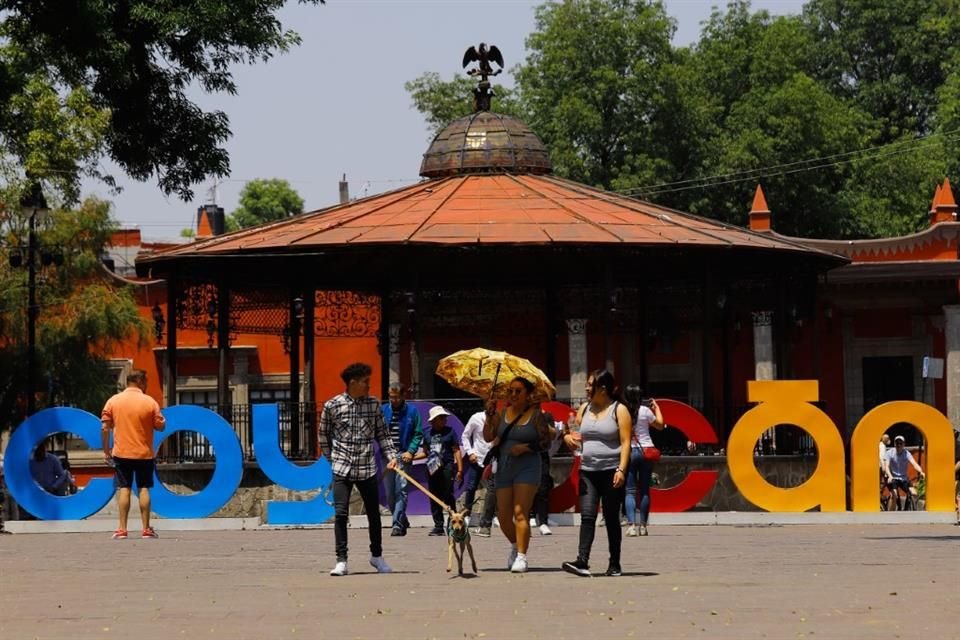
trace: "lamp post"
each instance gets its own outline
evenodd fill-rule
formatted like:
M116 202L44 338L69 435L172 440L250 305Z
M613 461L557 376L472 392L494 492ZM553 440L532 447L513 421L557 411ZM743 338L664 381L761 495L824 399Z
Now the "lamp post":
M22 211L29 221L27 253L28 283L27 372L26 388L27 416L35 414L36 350L36 325L39 313L36 297L36 256L38 249L38 241L36 231L38 216L46 216L48 207L41 187L38 182L33 182L29 193L21 202Z

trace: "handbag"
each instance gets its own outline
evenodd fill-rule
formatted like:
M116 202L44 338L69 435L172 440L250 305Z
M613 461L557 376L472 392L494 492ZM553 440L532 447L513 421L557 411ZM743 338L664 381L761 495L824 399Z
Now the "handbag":
M505 441L511 430L523 415L523 412L512 421L508 425L500 439L500 442L489 450L483 460L483 466L490 465L499 455L500 444Z
M643 458L649 462L658 462L661 458L661 453L659 449L654 446L643 447L642 445L640 446Z

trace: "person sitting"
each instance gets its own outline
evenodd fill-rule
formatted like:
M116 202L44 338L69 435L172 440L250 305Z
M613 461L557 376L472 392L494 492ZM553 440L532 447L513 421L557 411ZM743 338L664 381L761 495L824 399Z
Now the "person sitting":
M30 471L35 482L43 489L52 495L61 496L67 495L74 483L71 474L63 468L62 464L57 456L47 451L45 442L41 442L36 448L30 463Z
M889 510L902 509L904 505L900 504L898 488L902 488L909 495L910 485L907 474L907 464L912 465L921 478L925 477L925 473L905 446L905 439L901 434L894 438L894 449L888 451L884 463L884 470L889 488L891 493Z

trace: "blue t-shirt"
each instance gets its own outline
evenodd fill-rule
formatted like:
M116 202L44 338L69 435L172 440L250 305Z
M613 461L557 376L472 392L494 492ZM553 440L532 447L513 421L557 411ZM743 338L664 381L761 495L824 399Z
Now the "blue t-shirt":
M457 435L451 427L447 426L437 431L432 426L425 429L423 447L428 456L427 462L428 470L431 474L439 469L455 463L454 450L459 448L459 443Z

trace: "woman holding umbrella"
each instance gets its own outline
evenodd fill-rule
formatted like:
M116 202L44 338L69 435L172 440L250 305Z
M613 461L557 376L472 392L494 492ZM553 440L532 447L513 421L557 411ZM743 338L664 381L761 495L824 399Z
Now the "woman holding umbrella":
M548 446L551 437L546 416L541 412L539 404L533 401L535 386L530 380L517 376L508 384L508 403L504 410L496 413L494 400L487 401L487 418L483 430L484 439L493 444L497 462L496 485L497 509L502 532L511 544L507 566L512 573L527 572L527 554L530 538L530 527L527 517L538 489L541 472L541 451Z

